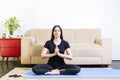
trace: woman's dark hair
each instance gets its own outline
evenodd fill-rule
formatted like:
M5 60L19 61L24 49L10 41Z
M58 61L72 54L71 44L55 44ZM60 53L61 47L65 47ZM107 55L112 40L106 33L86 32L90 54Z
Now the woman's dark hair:
M60 25L55 25L52 30L51 39L52 42L54 39L54 31L57 26L60 30L61 34L60 35L60 39L64 40L63 39L63 35L62 28L61 29Z

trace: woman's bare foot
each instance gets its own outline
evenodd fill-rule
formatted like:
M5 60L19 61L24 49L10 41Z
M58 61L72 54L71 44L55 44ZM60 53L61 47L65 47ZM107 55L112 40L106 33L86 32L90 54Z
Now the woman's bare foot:
M58 69L54 69L54 70L49 71L44 74L47 75L53 75L58 74L56 75L60 74L60 71Z

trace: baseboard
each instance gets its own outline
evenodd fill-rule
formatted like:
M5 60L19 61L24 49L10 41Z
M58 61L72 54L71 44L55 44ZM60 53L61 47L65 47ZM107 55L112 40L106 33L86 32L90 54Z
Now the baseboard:
M114 61L120 61L120 60L111 60Z

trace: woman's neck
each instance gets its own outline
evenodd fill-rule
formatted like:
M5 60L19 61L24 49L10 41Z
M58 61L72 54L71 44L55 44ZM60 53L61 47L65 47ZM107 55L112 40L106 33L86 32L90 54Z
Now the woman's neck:
M54 41L61 41L61 39L59 38L55 38Z
M61 43L61 39L59 38L55 38L54 41L55 44L58 45Z

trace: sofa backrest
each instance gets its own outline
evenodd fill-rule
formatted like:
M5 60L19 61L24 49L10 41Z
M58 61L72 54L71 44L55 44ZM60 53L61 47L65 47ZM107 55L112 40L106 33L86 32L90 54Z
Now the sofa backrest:
M63 29L63 39L67 41L72 44L73 43L74 45L75 41L75 29Z
M100 37L101 37L101 33L100 29L63 29L63 37L65 41L66 39L69 43L73 44L78 43L93 43L95 39L95 38ZM52 31L51 29L30 29L32 30L28 30L25 34L24 36L27 37L34 37L37 44L45 44L46 41L51 39L51 35Z
M95 39L96 38L101 37L101 33L100 29L78 29L74 30L77 32L75 34L76 38L75 36L76 43L94 43Z
M47 40L50 40L51 36L51 34L52 30L50 29L31 29L29 30L25 33L24 37L31 37L35 38L35 40L36 44L40 44L44 45Z

